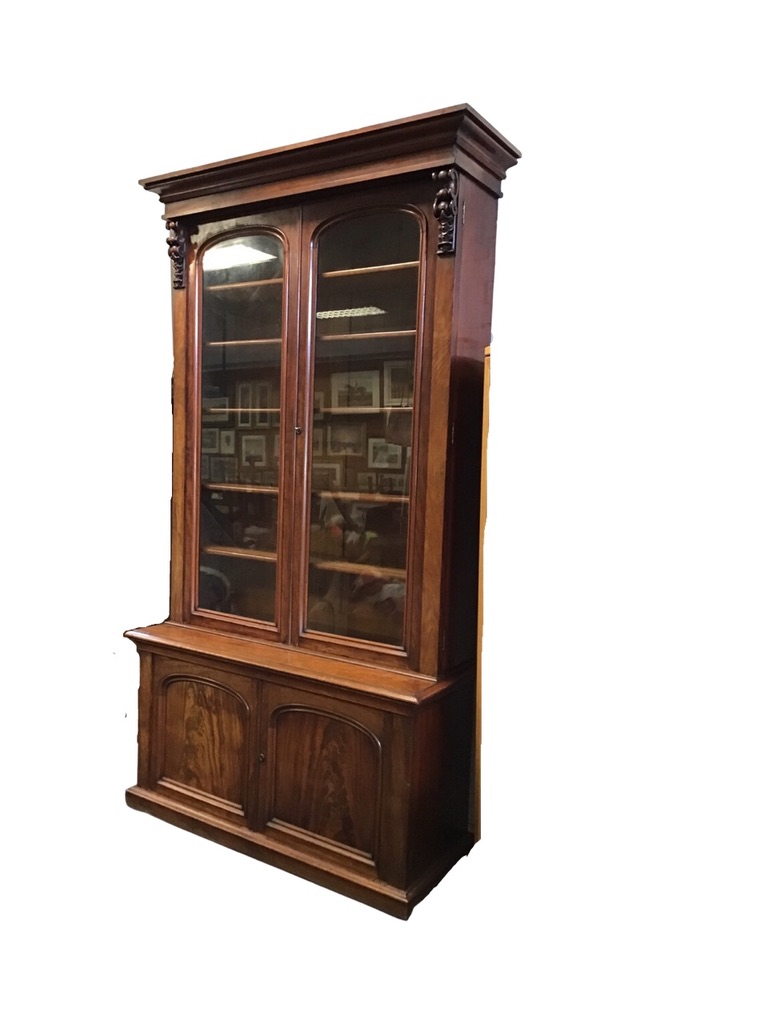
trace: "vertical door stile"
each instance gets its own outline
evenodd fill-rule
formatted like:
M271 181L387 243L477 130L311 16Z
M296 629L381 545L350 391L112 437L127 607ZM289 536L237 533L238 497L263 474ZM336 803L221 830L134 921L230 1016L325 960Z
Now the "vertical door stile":
M286 485L283 509L282 606L285 617L283 632L284 639L290 646L297 643L299 607L297 592L297 579L301 574L303 542L302 536L303 510L302 498L306 452L306 429L297 434L296 428L303 423L302 396L306 389L304 384L305 314L306 272L305 268L306 248L303 208L300 204L295 211L288 264L291 285L287 290L286 359L287 368L283 415L284 465Z

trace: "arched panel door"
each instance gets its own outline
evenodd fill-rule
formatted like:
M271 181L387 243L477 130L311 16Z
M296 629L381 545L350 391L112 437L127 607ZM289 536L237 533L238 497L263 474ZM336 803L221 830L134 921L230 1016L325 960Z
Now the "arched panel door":
M252 740L256 726L254 708L248 679L234 674L216 671L214 679L202 666L158 659L163 676L158 686L156 772L157 786L185 802L200 803L235 820L241 820L247 814L252 790L253 769Z
M266 827L304 843L318 844L359 861L374 864L378 858L384 768L382 746L383 716L375 711L329 701L312 701L291 690L268 687L263 721L266 729L264 790Z

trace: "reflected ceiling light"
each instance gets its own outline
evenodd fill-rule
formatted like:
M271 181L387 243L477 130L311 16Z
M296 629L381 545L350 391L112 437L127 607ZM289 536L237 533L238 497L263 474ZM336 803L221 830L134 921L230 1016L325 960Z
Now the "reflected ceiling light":
M317 319L328 319L344 317L352 317L378 315L385 314L384 310L374 306L354 308L317 312Z
M236 243L231 245L214 247L206 251L203 257L203 264L204 270L221 270L250 265L275 260L276 256L240 243Z

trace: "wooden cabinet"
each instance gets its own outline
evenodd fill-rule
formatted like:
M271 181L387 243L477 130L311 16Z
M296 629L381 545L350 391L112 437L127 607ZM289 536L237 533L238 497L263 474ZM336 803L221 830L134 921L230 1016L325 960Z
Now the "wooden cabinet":
M141 656L139 778L127 794L128 804L404 918L475 840L473 795L480 488L484 353L490 339L497 201L506 171L520 154L469 106L459 106L396 122L141 181L163 201L171 266L174 337L174 432L170 615L164 623L128 631Z

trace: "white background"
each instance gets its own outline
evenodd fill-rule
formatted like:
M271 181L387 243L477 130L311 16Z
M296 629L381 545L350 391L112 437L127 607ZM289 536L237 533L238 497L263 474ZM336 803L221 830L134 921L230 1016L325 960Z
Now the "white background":
M311 5L156 3L29 5L3 17L3 219L3 722L5 1019L15 1022L228 1021L278 1015L283 1020L594 1022L766 1021L766 990L766 268L765 39L756 3L578 3ZM468 102L524 152L500 203L494 322L484 680L484 839L405 924L125 808L122 791L134 782L138 658L121 631L166 617L170 478L170 288L161 206L137 178Z

